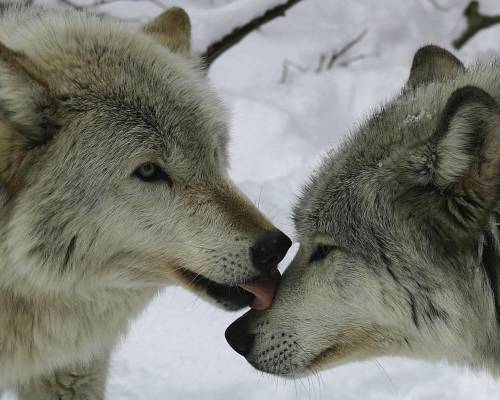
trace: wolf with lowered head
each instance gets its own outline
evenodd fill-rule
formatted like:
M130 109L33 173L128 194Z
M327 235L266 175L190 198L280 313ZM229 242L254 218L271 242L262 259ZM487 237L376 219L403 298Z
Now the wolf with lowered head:
M499 240L500 174L500 64L498 60L466 68L451 52L435 46L425 46L415 54L409 78L402 91L393 99L373 113L340 148L330 153L305 187L293 214L301 247L285 275L272 307L263 312L252 311L233 324L226 333L229 343L254 366L262 371L292 377L351 361L386 355L395 355L434 360L447 359L452 363L486 369L497 375L500 371L500 250Z

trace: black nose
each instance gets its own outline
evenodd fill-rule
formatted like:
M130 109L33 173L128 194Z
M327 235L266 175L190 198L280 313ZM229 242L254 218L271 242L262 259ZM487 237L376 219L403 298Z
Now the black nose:
M257 269L263 273L267 274L278 265L278 264L285 256L292 243L290 239L282 232L278 230L274 230L265 233L260 237L250 249L252 262Z
M228 343L236 352L245 357L249 354L252 348L254 341L255 335L248 333L248 326L247 319L245 314L233 323L226 329L225 336Z

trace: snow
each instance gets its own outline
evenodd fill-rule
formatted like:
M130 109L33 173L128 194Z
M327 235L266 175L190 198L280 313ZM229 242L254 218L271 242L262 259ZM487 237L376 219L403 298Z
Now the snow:
M208 76L230 109L232 176L248 195L281 229L294 236L289 213L302 185L328 149L337 146L351 128L374 107L398 91L407 78L412 55L419 46L432 42L447 47L462 30L465 23L461 15L467 0L384 0L376 1L348 0L304 0L287 14L251 35L216 61ZM486 373L474 372L440 363L435 364L405 359L387 358L351 364L323 372L317 377L293 381L262 375L254 370L224 342L224 329L240 314L226 313L206 304L181 289L171 288L161 294L132 326L130 333L113 357L108 393L110 399L227 399L252 400L270 398L277 400L305 399L366 400L418 399L483 400L494 398L500 391L500 380L495 380ZM192 18L195 49L199 50L238 24L280 2L276 0L177 0L174 4L185 7ZM500 25L476 35L457 55L468 62L499 52ZM146 19L160 12L161 8L148 2L120 1L99 9L120 17ZM339 60L331 70L316 73L321 54L329 55L365 30L366 36ZM481 9L486 13L500 13L499 2L482 0ZM281 84L285 59L299 67L289 67L286 82Z

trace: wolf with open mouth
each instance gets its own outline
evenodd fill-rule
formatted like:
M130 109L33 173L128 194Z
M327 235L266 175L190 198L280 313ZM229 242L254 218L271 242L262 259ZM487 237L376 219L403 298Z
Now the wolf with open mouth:
M164 285L179 284L226 309L235 310L251 304L256 310L269 307L278 278L277 266L292 242L266 219L228 178L227 131L225 114L190 52L190 22L184 10L172 8L139 30L111 19L80 12L61 13L15 6L3 13L0 26L0 389L14 388L23 400L77 399L94 400L103 399L109 354L132 320Z
M228 328L226 336L231 346L260 371L294 378L322 368L376 356L396 355L429 359L445 359L457 364L488 369L495 374L500 373L500 253L499 238L500 182L500 62L496 60L467 68L451 53L435 46L425 46L415 54L409 78L401 93L379 109L336 151L331 152L306 186L294 212L297 234L302 246L284 276L272 306L264 312L251 311Z

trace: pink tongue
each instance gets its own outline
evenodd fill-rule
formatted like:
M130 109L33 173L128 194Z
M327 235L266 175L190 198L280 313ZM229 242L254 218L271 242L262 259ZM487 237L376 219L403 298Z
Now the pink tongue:
M255 298L250 305L251 308L258 310L264 310L270 307L272 303L277 288L281 278L281 274L278 270L274 270L271 274L269 278L265 280L261 280L249 283L238 285L243 289L255 295Z

